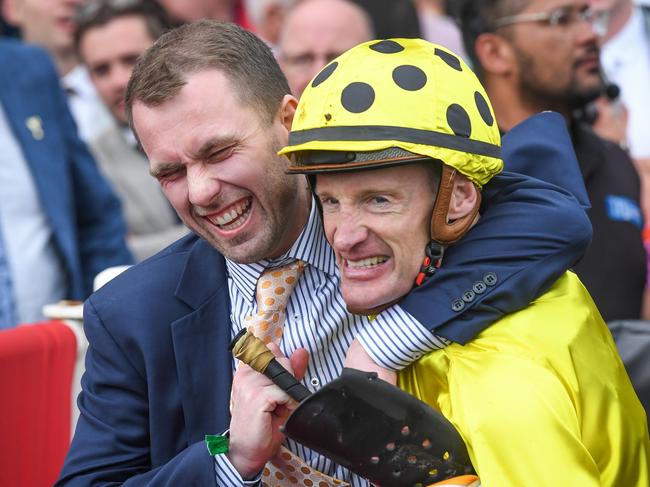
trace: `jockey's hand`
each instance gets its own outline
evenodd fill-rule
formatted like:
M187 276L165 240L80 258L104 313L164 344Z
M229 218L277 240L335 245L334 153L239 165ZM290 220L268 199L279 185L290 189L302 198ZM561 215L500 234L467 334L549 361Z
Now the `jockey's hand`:
M258 474L270 458L276 453L284 438L279 428L284 424L291 411L297 407L297 403L269 379L246 364L240 363L234 376L231 393L230 443L228 457L231 463L244 479L251 478ZM288 358L284 357L276 345L270 343L269 348L274 354L279 362L300 381L304 375L308 361L308 352L303 349L298 349Z
M376 372L380 378L394 385L396 384L396 372L384 368L376 364L357 339L355 339L352 343L347 353L344 366L368 372Z

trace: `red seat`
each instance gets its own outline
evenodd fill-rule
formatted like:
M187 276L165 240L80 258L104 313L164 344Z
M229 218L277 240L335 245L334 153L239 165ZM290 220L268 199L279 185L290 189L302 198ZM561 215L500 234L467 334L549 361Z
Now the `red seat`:
M72 330L62 322L53 321L36 324L24 325L11 329L0 331L0 486L25 487L50 487L57 478L70 443L71 419L71 392L73 372L77 350L76 339Z

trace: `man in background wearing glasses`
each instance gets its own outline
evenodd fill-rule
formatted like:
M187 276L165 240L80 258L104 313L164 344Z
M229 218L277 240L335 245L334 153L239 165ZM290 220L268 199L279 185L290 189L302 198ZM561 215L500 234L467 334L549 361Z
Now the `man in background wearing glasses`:
M572 138L591 205L588 212L594 231L592 245L583 259L575 266L575 270L589 291L606 321L618 319L638 319L641 314L642 297L646 281L646 260L641 231L643 224L639 202L640 194L639 177L628 155L617 145L601 139L585 124L574 119L574 112L603 93L604 83L599 60L598 37L604 26L602 15L593 11L586 0L467 0L461 6L460 16L466 48L494 106L497 120L502 131L507 131L522 120L539 111L552 110L562 113L570 126ZM526 172L545 180L545 167L531 165L527 168L507 167L511 171Z

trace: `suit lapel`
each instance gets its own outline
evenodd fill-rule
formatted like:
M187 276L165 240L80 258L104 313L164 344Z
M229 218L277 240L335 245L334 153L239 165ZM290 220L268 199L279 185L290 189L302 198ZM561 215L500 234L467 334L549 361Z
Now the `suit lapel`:
M205 434L217 434L227 429L229 421L229 401L232 378L232 357L228 349L231 337L230 310L225 262L223 257L200 238L192 250L175 295L195 310L191 313L171 324L172 336L180 390L189 444L203 440Z

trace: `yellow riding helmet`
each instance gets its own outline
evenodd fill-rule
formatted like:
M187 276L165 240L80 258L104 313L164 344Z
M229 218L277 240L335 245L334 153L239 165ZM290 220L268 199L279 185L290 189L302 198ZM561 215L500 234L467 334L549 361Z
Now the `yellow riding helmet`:
M464 175L480 188L502 169L500 135L488 97L478 79L461 58L444 48L420 39L390 39L363 43L344 53L321 70L304 91L297 108L287 146L278 153L289 156L293 163L288 170L293 173L310 173L359 169L411 161L412 157L390 157L391 149L398 148L409 153L439 160ZM359 153L382 152L382 157L355 157ZM317 156L339 152L336 158Z

